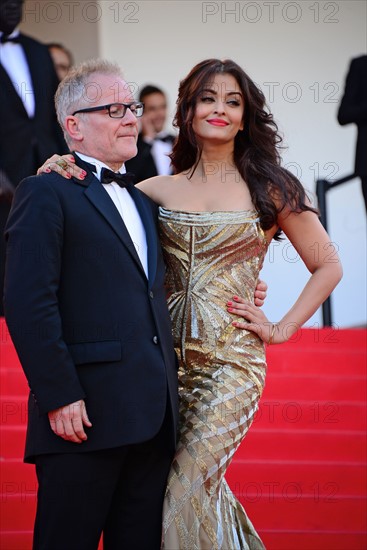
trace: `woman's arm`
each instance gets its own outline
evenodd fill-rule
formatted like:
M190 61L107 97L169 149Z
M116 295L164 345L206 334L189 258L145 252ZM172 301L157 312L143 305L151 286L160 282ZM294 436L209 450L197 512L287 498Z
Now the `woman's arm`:
M86 174L84 170L76 165L74 156L71 154L66 154L61 156L58 154L54 154L44 162L42 166L38 168L37 175L44 173L49 173L53 170L63 177L67 179L74 177L78 179L83 180Z
M74 156L71 154L64 155L54 154L44 162L42 166L37 170L37 174L55 172L67 179L74 177L78 179L83 180L85 176L84 170L76 165ZM172 176L156 176L143 181L137 184L136 187L149 196L152 200L158 204L162 204L163 198L164 197L163 186L168 184Z
M292 213L288 212L280 215L278 220L281 228L294 246L309 271L311 276L297 300L291 308L275 326L269 321L261 309L240 299L228 306L228 310L243 316L249 323L234 322L240 328L245 328L256 333L266 342L281 343L289 339L315 312L331 293L342 277L342 267L334 245L320 222L316 214L312 212Z

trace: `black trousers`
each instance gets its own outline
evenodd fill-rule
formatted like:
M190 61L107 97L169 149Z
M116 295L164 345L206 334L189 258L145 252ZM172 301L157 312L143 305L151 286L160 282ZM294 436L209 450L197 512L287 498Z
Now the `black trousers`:
M174 452L172 441L172 426L170 414L166 412L166 416L160 431L153 439L143 443L112 449L93 452L45 455L36 458L36 471L39 483L37 512L34 533L33 550L97 550L99 539L103 531L104 550L159 550L161 543L162 521L162 508L167 479Z

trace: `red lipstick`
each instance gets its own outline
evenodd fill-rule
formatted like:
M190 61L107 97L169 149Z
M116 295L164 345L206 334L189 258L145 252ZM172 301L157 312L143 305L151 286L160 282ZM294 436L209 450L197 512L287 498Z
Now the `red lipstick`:
M225 126L229 125L229 123L222 119L210 119L206 121L212 125L224 127Z

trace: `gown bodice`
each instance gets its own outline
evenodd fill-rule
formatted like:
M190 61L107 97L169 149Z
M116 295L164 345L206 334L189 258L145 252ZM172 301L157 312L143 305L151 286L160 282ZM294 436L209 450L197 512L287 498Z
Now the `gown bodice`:
M253 303L256 285L268 245L256 211L234 211L196 212L174 211L160 207L159 212L160 235L167 269L166 283L168 294L168 305L172 320L175 345L180 358L189 367L197 362L199 353L201 365L205 353L208 362L224 360L229 346L233 350L232 360L236 360L236 348L238 352L237 360L240 365L244 346L255 358L263 352L263 344L256 334L234 327L231 323L239 317L227 312L226 303L238 295Z

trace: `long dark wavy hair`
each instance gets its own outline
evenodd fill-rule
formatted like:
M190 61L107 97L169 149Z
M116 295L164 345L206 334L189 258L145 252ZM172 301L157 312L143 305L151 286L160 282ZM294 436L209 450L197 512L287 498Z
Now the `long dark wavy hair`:
M170 157L176 173L189 170L193 173L201 157L201 149L192 127L192 123L198 99L208 83L219 73L232 75L236 80L243 95L244 103L244 129L236 134L234 146L234 162L242 178L248 185L254 206L259 211L261 227L266 230L277 224L277 218L280 211L286 207L295 212L309 211L318 212L306 204L306 194L302 185L296 177L282 166L280 152L282 139L278 132L278 128L271 113L267 110L265 96L238 64L231 60L207 59L196 65L180 83L176 113L173 124L180 130ZM280 207L275 204L274 197L279 201ZM279 238L279 230L274 238Z

